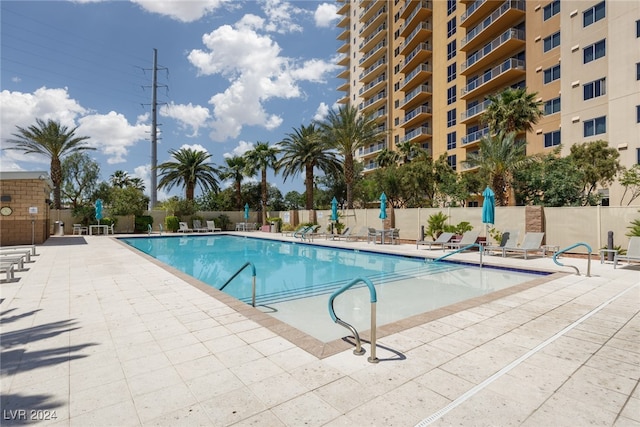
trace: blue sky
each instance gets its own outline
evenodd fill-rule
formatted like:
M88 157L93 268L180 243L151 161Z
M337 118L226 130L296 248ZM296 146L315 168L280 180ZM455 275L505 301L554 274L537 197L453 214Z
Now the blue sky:
M18 126L25 127L34 124L36 118L57 120L70 128L77 127L77 135L90 137L89 143L98 150L88 153L101 165L101 178L106 181L115 170L123 170L149 184L150 162L150 113L153 48L158 50L158 73L159 128L158 163L169 160L168 150L186 146L208 151L216 165L223 165L225 156L242 154L259 141L275 144L295 128L324 116L340 96L336 89L338 83L336 9L335 2L266 0L258 1L217 0L177 1L136 0L126 1L3 1L1 5L0 133L3 149ZM0 152L0 170L49 170L49 162L11 150ZM304 191L302 175L283 182L281 177L270 174L269 179L285 194L290 190ZM158 192L158 200L181 192L175 189L170 193Z

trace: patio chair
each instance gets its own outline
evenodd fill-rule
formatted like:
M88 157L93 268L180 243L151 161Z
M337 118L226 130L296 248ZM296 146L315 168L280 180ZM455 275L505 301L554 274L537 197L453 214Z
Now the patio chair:
M184 233L189 232L193 232L193 229L190 229L187 224L186 222L179 222L179 229L176 231Z
M619 260L626 260L628 265L632 261L640 261L640 236L631 236L630 239L627 250L625 255L623 255L616 253L614 259L614 268L616 268Z
M302 238L303 235L311 230L313 226L312 226L306 225L308 226L303 226L302 229L299 229L293 232L292 236L298 238Z
M193 230L197 232L208 232L207 227L203 227L200 220L195 220L194 218L193 223Z
M314 237L320 236L325 234L316 232L320 229L321 225L314 225L309 227L308 228L308 229L302 231L298 237L302 239L303 240L307 240L311 241Z
M296 233L299 233L303 231L307 226L303 225L300 225L299 227L292 231L288 231L282 232L283 236L294 237Z
M384 231L383 236L384 240L389 239L390 244L395 244L396 239L400 238L399 237L399 232L400 230L396 228L392 228Z
M368 227L364 226L363 226L358 229L358 231L354 233L353 230L345 239L345 241L355 241L364 240L368 238Z
M6 276L4 280L5 282L12 281L14 278L14 263L6 261L0 261L0 273L5 273Z
M215 232L218 231L222 231L222 229L218 227L216 227L215 222L212 220L208 220L206 221L207 227L207 231Z
M526 233L522 243L519 247L511 247L505 246L502 250L504 258L507 253L520 253L524 254L524 259L527 259L528 252L537 252L541 251L541 247L545 232L536 232L532 233Z
M339 240L343 238L346 239L351 235L351 227L346 227L343 231L342 233L331 233L326 235L326 239Z
M428 241L420 240L416 241L416 248L417 250L419 245L423 245L428 246L428 249L431 250L433 245L442 247L444 251L444 245L448 243L453 237L455 233L448 232L444 232L439 235L437 239L433 241Z
M476 241L479 235L479 231L470 231L463 233L461 238L459 242L449 242L443 245L443 250L445 246L451 249L457 250L476 243Z
M519 238L519 230L507 230L503 232L501 240L498 245L487 245L482 249L486 252L498 252L502 253L504 247L517 247Z
M84 226L81 224L73 224L73 228L72 233L74 235L78 234L79 235L86 234L84 235L88 234L88 227Z
M383 236L382 232L372 227L368 227L367 239L367 243L373 242L374 244L378 241L377 240L379 236L382 244L383 242Z
M14 271L24 271L28 270L29 269L25 269L24 264L26 256L24 255L20 256L16 256L8 255L4 254L6 255L0 255L0 262L5 263L10 263L14 264L17 268L17 270L14 267Z

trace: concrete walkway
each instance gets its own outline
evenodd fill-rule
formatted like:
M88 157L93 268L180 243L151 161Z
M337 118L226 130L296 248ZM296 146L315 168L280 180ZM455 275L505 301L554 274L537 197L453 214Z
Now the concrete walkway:
M537 268L565 273L508 294L462 306L419 324L397 325L378 339L378 364L367 363L367 356L354 356L350 348L315 353L303 344L307 337L278 330L282 326L264 316L255 318L237 304L202 289L194 281L163 267L107 236L51 237L16 282L0 284L2 425L144 426L352 426L477 425L568 426L591 425L640 426L640 266L624 266L614 270L612 265L594 260L590 277L577 276L572 269L557 267L550 258L518 259L485 256L486 263ZM411 245L377 246L351 242L335 244L425 256L440 255ZM586 259L562 259L586 272ZM463 253L455 258L477 261L478 253ZM334 244L320 238L317 244Z

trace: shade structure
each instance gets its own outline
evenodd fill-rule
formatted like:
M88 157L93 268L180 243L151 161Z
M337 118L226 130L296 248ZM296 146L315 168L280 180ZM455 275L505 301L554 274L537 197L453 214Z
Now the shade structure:
M482 222L485 224L494 224L495 220L495 194L491 188L487 186L482 194L484 198L482 208Z
M383 192L380 197L380 211L379 218L383 220L387 218L386 209L387 196L386 196L384 192Z
M331 216L330 220L333 221L338 221L338 202L336 198L334 197L331 202Z
M103 203L101 199L97 199L95 203L95 216L99 223L100 221L103 217Z
M249 207L248 203L246 203L244 209L244 219L247 220L249 219Z

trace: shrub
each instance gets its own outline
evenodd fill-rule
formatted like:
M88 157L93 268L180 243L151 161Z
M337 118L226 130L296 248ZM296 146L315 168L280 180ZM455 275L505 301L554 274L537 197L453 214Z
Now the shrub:
M149 225L153 225L153 217L148 215L142 215L140 216L135 216L134 224L134 231L137 233L143 233L148 231Z
M173 232L177 232L179 228L179 218L175 216L167 216L165 219L165 226L166 230Z
M229 230L230 228L231 222L230 218L226 215L222 214L215 218L214 217L214 221L217 227L221 228L223 230Z
M630 226L628 227L627 227L630 231L625 234L630 237L635 236L640 236L640 219L636 219L632 221Z
M442 212L438 212L438 213L430 215L427 222L427 226L426 233L435 241L445 230L446 222L449 217Z

